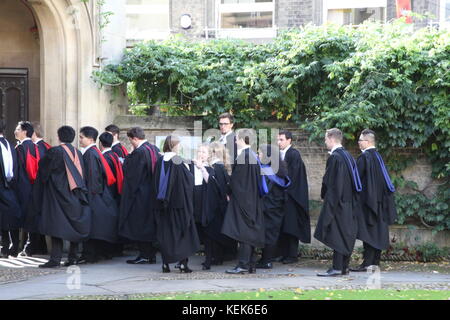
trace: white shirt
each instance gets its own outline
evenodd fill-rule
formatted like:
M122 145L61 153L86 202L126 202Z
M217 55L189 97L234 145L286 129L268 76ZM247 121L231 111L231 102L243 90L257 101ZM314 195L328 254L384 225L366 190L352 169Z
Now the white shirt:
M221 136L219 140L219 142L225 145L227 143L227 139L226 139L229 135L233 133L232 129L231 131L230 131L224 135Z
M361 151L363 152L363 153L368 150L371 149L376 149L376 147L375 146L371 146Z
M21 144L25 141L30 140L30 141L33 139L26 137L28 138L22 139L24 140L19 141L19 144Z
M214 158L211 162L210 164L211 166L221 161L219 158Z
M102 154L105 154L107 152L113 150L110 148L105 148L102 152Z
M147 140L142 140L138 145L136 149L137 149L143 145L143 144L147 142Z
M81 148L81 149L80 151L82 152L83 156L87 150L94 146L96 146L96 144L94 143L90 145L85 148Z
M177 155L176 153L172 152L168 152L164 153L163 157L163 161L168 161L172 159L173 157ZM184 162L184 164L187 168L188 170L190 169L188 164Z
M14 176L13 167L13 160L12 156L11 147L8 141L6 139L7 146L0 142L0 146L3 160L4 168L4 173L7 181L11 181ZM0 137L4 138L4 136L0 134Z
M284 161L286 153L292 145L289 145L289 146L284 149L285 150L280 150L280 155L282 160Z
M203 183L203 176L201 168L200 170L195 164L194 166L194 170L195 186L202 185Z
M237 157L240 156L241 153L245 150L250 148L250 146L247 146L241 149L238 149L237 152Z
M337 145L333 147L331 151L329 152L330 156L337 148L341 148L344 147L340 144L337 144Z
M117 142L113 142L111 147L113 147L121 142L119 141L115 141Z
M34 142L37 146L37 143L43 140L44 139L40 138L38 139Z

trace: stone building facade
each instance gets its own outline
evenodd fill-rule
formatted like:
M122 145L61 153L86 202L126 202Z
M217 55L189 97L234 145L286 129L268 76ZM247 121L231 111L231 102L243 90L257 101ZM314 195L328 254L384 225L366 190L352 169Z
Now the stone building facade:
M116 32L120 24L121 15L115 16L109 27L101 30L99 22L99 10L113 10L120 13L120 7L125 5L125 0L107 1L109 8L99 8L95 0L84 1L74 0L1 0L0 7L0 117L7 120L7 137L13 140L13 130L19 120L41 121L48 142L56 145L56 129L65 123L78 129L84 125L92 125L100 128L114 119L115 114L121 109L117 106L121 99L111 103L111 94L106 90L99 90L98 86L92 79L92 72L100 67L105 62L119 61L127 40Z

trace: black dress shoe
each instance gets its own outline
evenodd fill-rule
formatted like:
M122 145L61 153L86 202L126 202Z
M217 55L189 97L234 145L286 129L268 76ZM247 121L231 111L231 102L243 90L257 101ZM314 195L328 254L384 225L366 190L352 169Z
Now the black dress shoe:
M359 266L355 268L350 268L349 270L353 272L367 272L367 267L362 265Z
M296 263L298 262L298 258L288 257L284 259L281 262L284 264L289 264Z
M265 263L261 262L260 262L256 264L256 268L259 269L272 269L273 267L272 263L270 262Z
M324 277L331 277L340 276L342 275L342 271L333 269L329 269L327 272L323 273L318 273L317 276Z
M66 267L72 266L73 265L77 265L78 263L78 261L76 260L70 260L66 261L63 265Z
M234 269L226 270L226 273L229 274L242 274L249 273L249 269L247 269L239 267L235 267Z
M137 259L131 260L127 260L126 263L129 264L150 264L150 259L139 257L135 258Z
M39 265L39 268L55 268L60 267L60 263L57 263L53 261L48 261L47 263Z

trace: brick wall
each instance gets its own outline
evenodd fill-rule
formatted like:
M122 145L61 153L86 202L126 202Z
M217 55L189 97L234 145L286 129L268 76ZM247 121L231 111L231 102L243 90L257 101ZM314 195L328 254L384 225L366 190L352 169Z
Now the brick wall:
M298 129L294 124L285 122L281 123L271 122L261 124L261 128L276 128L288 130L293 133L293 144L300 152L306 167L309 187L309 196L311 200L320 200L320 191L323 177L328 156L328 151L323 144L312 143L308 141L309 135ZM191 135L194 133L194 120L200 121L201 117L148 117L126 116L117 116L114 123L121 128L121 134L120 138L123 144L131 151L131 147L126 136L126 131L130 128L136 126L142 127L146 133L146 137L151 143L155 143L155 137L168 135L176 130L184 130ZM432 234L431 230L419 227L413 232L405 226L391 226L391 239L394 235L400 241L412 245L420 243L433 241L442 246L450 246L450 231L440 232L436 234ZM415 164L403 172L404 177L409 180L415 181L418 185L419 189L423 189L433 181L431 177L431 166L417 149L409 149L406 148L397 150L399 154L405 154L418 153L419 157ZM317 219L320 212L320 206L310 211L311 217L312 233L314 232ZM356 143L345 145L355 158L359 155ZM313 239L312 246L322 247L322 244ZM432 194L437 188L427 188L428 195ZM202 130L210 129L204 123ZM357 241L357 246L361 246L361 242Z

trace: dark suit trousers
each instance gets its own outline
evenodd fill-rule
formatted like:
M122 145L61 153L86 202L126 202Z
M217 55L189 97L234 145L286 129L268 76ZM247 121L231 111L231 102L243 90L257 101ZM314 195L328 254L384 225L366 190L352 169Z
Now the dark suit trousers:
M285 233L280 233L279 243L280 254L284 257L287 258L297 258L298 256L298 252L299 240L295 236Z
M254 256L254 247L248 244L243 243L239 241L238 258L238 267L244 268L245 269L249 269L249 268L254 266L255 265Z
M20 238L19 235L19 230L12 230L10 231L2 231L2 239L1 243L2 247L2 253L4 254L8 254L14 256L18 255Z
M347 256L340 253L334 250L333 255L333 269L336 270L344 271L348 269L350 258L350 256Z
M50 261L52 261L59 264L61 262L63 251L63 240L59 238L53 237L51 237L52 244L52 248L50 257ZM79 243L70 242L70 244L68 256L68 260L73 261L77 260L78 244Z
M381 250L377 249L373 247L367 243L364 242L363 245L364 249L363 258L364 258L363 265L366 267L372 265L379 265L381 257Z

